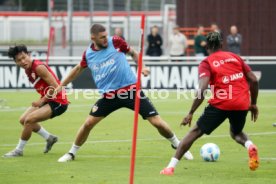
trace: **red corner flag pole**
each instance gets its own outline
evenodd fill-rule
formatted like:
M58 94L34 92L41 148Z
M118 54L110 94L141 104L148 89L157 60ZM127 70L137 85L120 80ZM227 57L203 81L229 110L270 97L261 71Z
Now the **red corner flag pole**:
M145 17L144 13L141 17L141 31L140 50L138 63L137 80L136 87L135 104L134 123L133 129L132 146L131 158L130 173L129 184L133 184L134 182L134 171L135 167L136 151L137 134L138 124L138 115L140 107L140 92L141 80L142 66L144 40L144 33L145 21Z

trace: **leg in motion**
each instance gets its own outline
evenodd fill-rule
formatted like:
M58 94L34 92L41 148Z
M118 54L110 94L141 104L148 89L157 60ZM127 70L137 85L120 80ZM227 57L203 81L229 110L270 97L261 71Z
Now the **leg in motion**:
M179 145L180 142L176 136L171 130L167 123L158 115L150 117L147 118L147 120L157 129L160 134L161 135L167 139L167 140L171 142L171 144L172 148L176 149ZM187 150L184 155L184 158L188 160L193 160L193 156L191 152L188 150Z
M203 135L202 131L199 129L197 125L196 124L184 138L183 138L178 147L174 157L173 157L167 167L163 169L160 173L160 174L165 175L173 175L174 173L174 169L184 154L185 153L188 151L194 142L196 140Z
M80 147L84 144L87 139L89 135L91 130L95 127L95 125L101 121L104 117L96 117L89 115L85 121L85 122L80 128L77 134L77 136L74 143L68 153L67 153L58 159L58 162L66 162L71 161L75 159L75 156Z
M246 148L247 149L249 158L248 165L250 169L250 170L254 171L255 170L259 167L259 162L258 151L257 146L253 144L253 143L243 131L244 126L246 121L247 111L231 111L229 114L230 130L230 134L232 138L233 139L239 144L240 144Z
M11 151L4 155L4 157L14 157L23 156L23 152L24 148L31 136L33 131L39 130L40 128L40 124L39 126L38 122L44 121L50 118L52 113L52 111L49 105L48 104L46 105L33 111L27 115L24 119L24 125L20 140L19 140L18 144L15 149ZM22 119L20 119L20 123L22 123Z

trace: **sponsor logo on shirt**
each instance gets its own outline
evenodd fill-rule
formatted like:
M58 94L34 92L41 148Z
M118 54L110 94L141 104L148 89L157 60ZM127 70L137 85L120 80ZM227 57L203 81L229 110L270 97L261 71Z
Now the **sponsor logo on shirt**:
M224 60L214 60L213 62L213 66L216 67L220 67L222 65L233 62L237 62L239 61L235 58L228 58Z
M94 71L98 71L100 69L105 68L109 66L114 64L115 62L115 61L113 58L109 60L101 63L99 64L95 64L92 66L92 70Z
M240 73L236 73L229 76L226 76L222 77L222 82L225 84L227 84L231 81L233 81L243 78L244 75L241 71Z

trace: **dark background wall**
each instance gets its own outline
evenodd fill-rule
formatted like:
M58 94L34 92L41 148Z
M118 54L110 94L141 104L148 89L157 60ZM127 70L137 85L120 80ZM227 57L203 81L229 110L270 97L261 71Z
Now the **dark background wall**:
M242 52L241 50L242 55L253 55L255 56L260 55L265 56L276 55L276 0L177 0L177 24L181 27L195 27L199 24L201 24L205 27L209 27L212 22L216 22L224 33L224 47L226 44L225 40L231 25L237 25L239 32L243 35Z

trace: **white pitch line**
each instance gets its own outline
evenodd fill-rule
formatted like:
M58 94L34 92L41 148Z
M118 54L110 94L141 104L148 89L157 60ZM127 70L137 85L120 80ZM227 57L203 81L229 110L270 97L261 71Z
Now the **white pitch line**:
M93 106L93 102L92 104L83 104L69 105L70 111L71 111L75 112L74 108L77 108L78 113L80 111L86 111L86 109L87 107L87 110ZM23 106L19 107L12 107L6 106L4 107L0 107L0 112L9 112L22 111L26 110L29 106L27 107ZM260 108L276 108L276 105L262 105L260 106L258 107ZM164 111L163 113L169 112L174 113L179 113L175 111ZM165 101L160 102L162 101L154 101L154 103L165 102L169 102L169 100L167 101L163 100ZM78 109L81 107L85 108L85 109L81 110ZM197 112L198 114L202 114L202 112ZM183 113L183 111L180 112Z
M112 158L110 159L114 158L116 159L119 158L124 158L129 159L130 157L130 155L116 155L112 154L114 155L79 155L76 157L81 158ZM141 158L158 159L162 159L165 157L157 156L146 156L136 155L136 158ZM260 160L267 161L276 161L276 158L272 157L263 157L265 158L260 158ZM243 158L246 160L249 158Z
M78 158L125 158L129 159L130 157L130 155L78 155ZM136 155L137 158L149 158L151 159L156 158L160 159L158 158L162 158L164 157L156 156L142 156Z
M254 136L263 135L275 135L276 133L276 132L261 132L257 133L246 133L250 136ZM227 135L213 135L207 136L209 135L204 135L203 138L210 138L208 137L215 138L224 137L228 137L231 135L229 134Z
M86 141L86 144L93 143L91 144L98 143L121 143L126 142L128 143L132 141L131 139L126 139L124 140L106 140L90 141ZM257 133L249 133L247 134L251 136L266 135L276 135L276 132L259 132ZM151 141L163 141L166 139L162 138L150 138L148 139L137 139L137 141L146 141L144 142ZM230 135L226 134L228 135L224 134L226 135L211 135L208 136L206 135L201 138L214 138L229 137ZM37 143L28 143L28 146L44 145L46 143L44 142L42 142ZM16 144L2 144L0 147L9 147L16 146ZM64 144L62 145L68 144L72 144L72 142L58 142L58 144Z
M261 160L274 161L276 161L276 158L272 157L264 157L259 159Z

